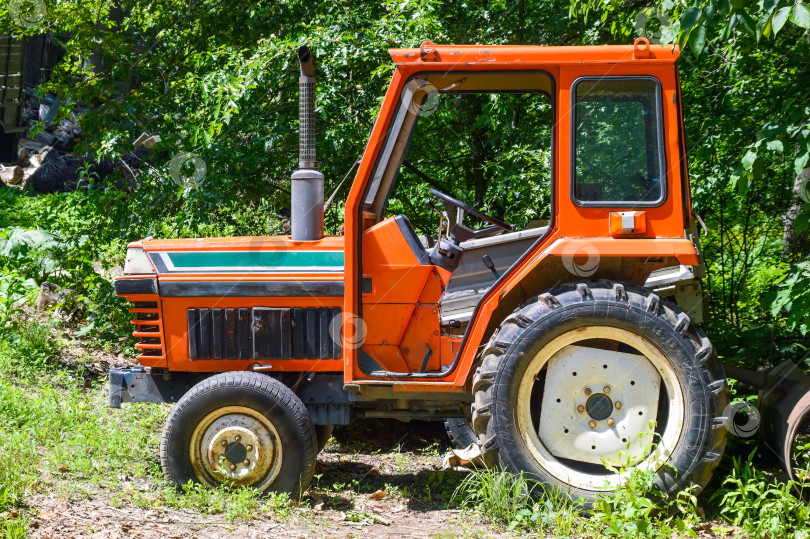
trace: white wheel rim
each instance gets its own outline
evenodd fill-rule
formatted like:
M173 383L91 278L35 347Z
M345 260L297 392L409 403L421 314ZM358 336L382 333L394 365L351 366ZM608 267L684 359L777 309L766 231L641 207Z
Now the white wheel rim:
M202 483L212 486L223 484L238 486L251 486L262 491L268 488L279 473L283 455L280 437L273 423L261 413L248 407L238 406L230 406L218 409L210 413L198 424L193 432L189 446L189 456L195 475Z
M628 345L643 355L636 356L647 360L658 373L667 393L668 414L665 423L657 429L660 434L651 453L635 465L636 469L654 469L669 458L681 436L685 415L684 398L674 370L664 354L654 345L638 335L622 329L605 326L595 326L578 329L561 335L542 348L531 360L518 388L517 413L519 431L531 454L542 467L556 479L573 487L589 490L613 490L622 482L624 474L606 473L602 474L588 473L572 467L556 457L541 440L531 413L531 398L538 374L563 352L576 343L592 339L607 339ZM633 406L632 402L627 402L626 406ZM570 406L576 406L577 402L572 402ZM614 460L620 459L617 453Z

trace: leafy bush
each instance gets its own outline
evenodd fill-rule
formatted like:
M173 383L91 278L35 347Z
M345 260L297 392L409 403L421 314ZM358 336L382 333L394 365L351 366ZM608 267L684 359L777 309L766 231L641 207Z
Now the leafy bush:
M732 471L712 497L719 505L719 515L725 520L756 536L782 537L786 536L805 537L810 533L810 510L802 497L806 484L792 481L776 482L751 464L756 452L752 451L746 460L734 456Z
M810 262L802 262L795 265L790 272L777 281L775 293L766 298L770 306L772 315L776 317L783 316L788 329L798 331L805 336L810 330L808 323L808 315L810 315Z
M17 328L19 323L19 317L24 313L20 303L30 302L36 295L38 288L35 282L30 279L25 279L14 273L2 273L0 276L0 340L8 339Z
M594 522L605 527L601 530L604 535L618 537L668 537L674 534L697 537L692 527L700 520L697 514L697 499L691 492L684 491L671 498L663 493L655 486L656 470L634 468L630 470L618 470L626 480L612 492L599 498L589 513Z

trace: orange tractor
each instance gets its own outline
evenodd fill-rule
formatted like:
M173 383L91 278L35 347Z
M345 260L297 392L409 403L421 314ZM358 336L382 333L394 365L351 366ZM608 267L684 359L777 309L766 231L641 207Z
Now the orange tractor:
M705 486L725 447L728 394L723 369L706 335L695 325L702 320L700 279L703 266L692 212L686 164L676 50L639 39L631 46L571 47L523 46L445 46L424 42L420 48L390 50L395 70L345 204L343 236L324 236L324 178L315 159L314 72L310 49L301 47L299 170L292 175L291 236L137 241L129 245L124 275L115 282L117 293L131 302L141 367L110 371L110 406L128 402L176 402L163 432L159 454L165 475L176 483L233 484L300 494L312 479L316 456L334 427L363 418L444 420L454 444L479 443L486 463L529 475L587 502L617 487L621 478L606 464L619 460L634 467L658 470L658 486L666 493ZM415 143L421 129L441 121L434 112L463 99L478 99L486 106L522 103L508 118L536 116L547 123L548 219L517 228L437 189L427 204L440 223L435 233L418 235L405 215L387 212L400 176L430 148L431 138ZM520 131L520 120L499 123L498 134L528 143L539 130Z

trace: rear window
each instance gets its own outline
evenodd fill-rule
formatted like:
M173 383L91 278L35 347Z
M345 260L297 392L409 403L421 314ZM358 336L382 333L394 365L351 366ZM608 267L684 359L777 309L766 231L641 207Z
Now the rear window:
M575 131L574 174L574 197L576 202L585 205L656 205L665 199L665 188L659 84L656 80L648 78L601 78L597 79L581 79L575 83L575 101L574 127Z

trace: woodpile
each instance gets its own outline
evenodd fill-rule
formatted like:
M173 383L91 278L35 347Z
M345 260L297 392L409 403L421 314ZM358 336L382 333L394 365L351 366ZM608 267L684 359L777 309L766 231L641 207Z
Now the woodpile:
M17 161L7 164L0 164L0 188L7 187L44 193L73 191L79 187L80 177L80 169L86 164L88 171L95 177L102 179L115 172L120 173L124 182L118 187L128 190L138 187L135 172L140 167L144 157L161 138L143 133L135 142L136 150L113 160L107 159L97 162L72 154L75 139L81 135L81 130L71 116L72 120L64 120L55 124L45 123L46 127L33 135L26 129L26 138L19 140ZM24 118L27 122L42 120L42 114L48 115L50 108L40 106L39 101L36 97L30 96L27 102Z

